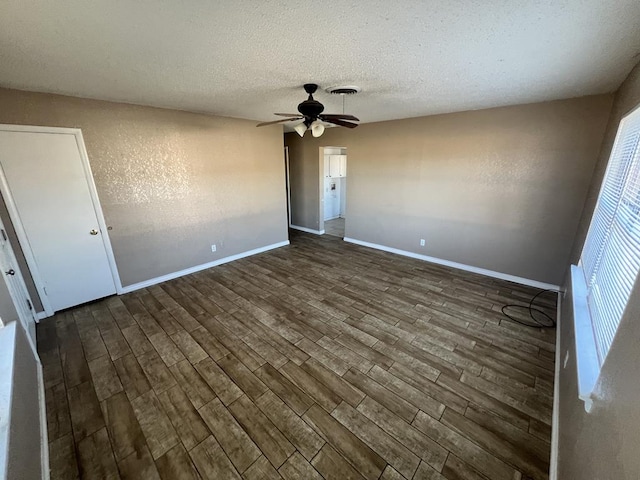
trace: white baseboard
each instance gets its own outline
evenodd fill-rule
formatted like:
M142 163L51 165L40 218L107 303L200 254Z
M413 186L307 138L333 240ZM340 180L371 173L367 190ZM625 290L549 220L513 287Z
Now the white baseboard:
M290 223L289 227L296 230L302 231L308 233L319 235L323 235L325 232L325 230L315 230L304 227L298 226L291 224Z
M223 264L281 247L289 245L290 241L285 241L269 245L223 258L210 262L185 269L141 282L122 287L122 293L127 293L180 277Z
M368 242L346 237L342 239L347 242L388 252L417 259L436 264L446 266L487 276L537 288L559 291L561 286L550 284L512 275L481 268L467 265L451 261L428 256Z
M552 421L551 451L549 473L549 480L558 480L559 435L559 405L560 401L559 394L559 383L561 359L561 346L560 337L562 295L561 292L558 291L556 321L556 340L555 363L554 386L553 400Z

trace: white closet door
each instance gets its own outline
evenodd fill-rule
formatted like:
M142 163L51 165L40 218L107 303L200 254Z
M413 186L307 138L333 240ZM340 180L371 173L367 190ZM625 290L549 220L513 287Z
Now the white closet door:
M10 196L17 210L17 218L12 217L14 224L19 224L26 236L32 255L29 266L35 276L39 278L44 295L43 300L55 311L114 294L116 290L106 251L75 135L62 133L45 133L0 131L0 161Z

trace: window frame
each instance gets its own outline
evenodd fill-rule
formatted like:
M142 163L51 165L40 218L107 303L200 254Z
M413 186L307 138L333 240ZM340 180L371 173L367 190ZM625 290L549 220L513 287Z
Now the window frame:
M578 397L585 402L585 409L588 413L592 409L594 392L602 369L617 335L620 323L626 311L628 304L628 297L618 322L613 340L604 354L599 351L596 340L596 334L589 305L587 280L582 261L583 256L590 237L597 206L605 188L613 156L617 152L617 148L624 140L623 134L625 123L633 117L633 121L640 121L640 106L640 104L626 114L619 122L614 143L613 143L594 209L590 220L588 232L583 244L578 265L571 265L571 281L574 324L574 332L576 347L576 361L578 381ZM613 223L608 225L605 237L601 241L602 252L606 249ZM617 201L621 202L630 177L626 176ZM640 162L640 154L637 153L640 148L640 138L635 153L630 159ZM596 265L595 270L599 269L600 265ZM636 273L636 280L640 275Z

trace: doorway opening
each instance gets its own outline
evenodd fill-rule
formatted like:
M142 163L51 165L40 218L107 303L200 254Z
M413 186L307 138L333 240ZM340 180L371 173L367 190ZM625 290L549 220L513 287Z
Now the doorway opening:
M323 154L322 159L323 167L321 170L321 199L320 203L322 207L321 216L325 225L321 228L327 234L343 238L345 234L346 212L347 168L347 149L344 147L338 147L328 146L323 148Z

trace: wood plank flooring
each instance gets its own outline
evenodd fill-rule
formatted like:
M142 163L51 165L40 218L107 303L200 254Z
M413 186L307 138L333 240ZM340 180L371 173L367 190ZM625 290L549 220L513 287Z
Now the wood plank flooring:
M499 311L503 304L527 301L537 290L349 244L335 237L291 233L291 245L118 297L112 297L59 314L38 324L38 346L44 369L52 479L323 479L548 479L550 449L555 330L525 328L506 319ZM554 316L555 295L544 295L539 299Z

